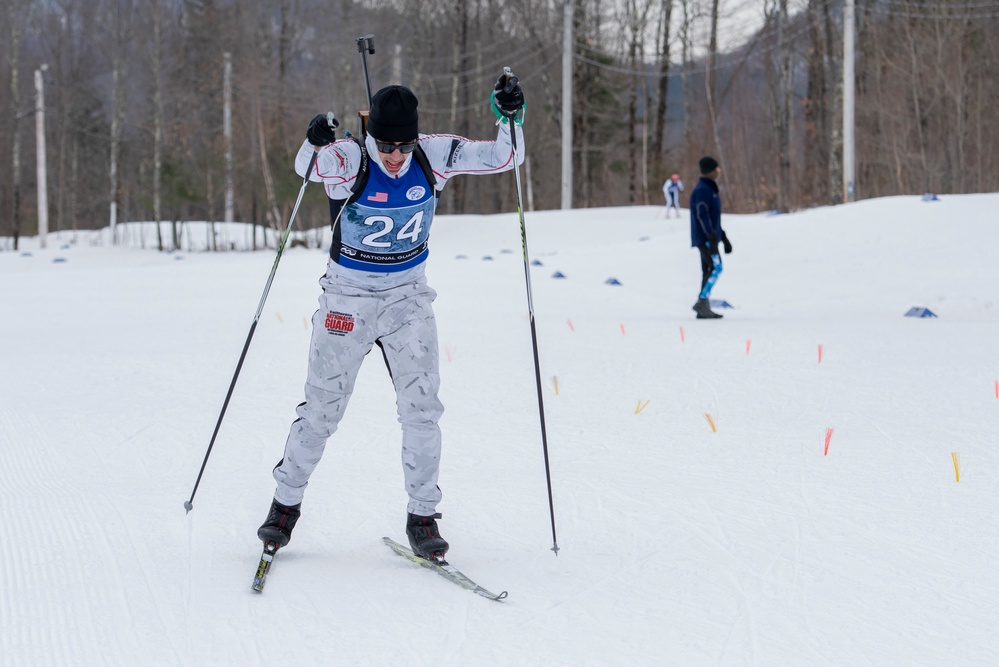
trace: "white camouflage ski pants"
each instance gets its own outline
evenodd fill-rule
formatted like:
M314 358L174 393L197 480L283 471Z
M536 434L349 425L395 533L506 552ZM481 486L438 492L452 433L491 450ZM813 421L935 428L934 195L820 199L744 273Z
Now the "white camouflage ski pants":
M274 499L285 505L296 505L302 501L308 481L323 454L328 438L336 431L350 398L361 363L376 343L382 349L396 393L398 419L402 427L402 461L406 491L409 495L408 512L424 516L433 515L441 498L438 481L442 437L438 425L444 409L438 398L440 382L438 340L432 305L437 293L427 285L422 271L411 281L385 289L371 289L351 282L332 267L320 281L323 288L319 309L314 316L305 399L296 409L298 417L292 424L282 460L272 473L278 484Z

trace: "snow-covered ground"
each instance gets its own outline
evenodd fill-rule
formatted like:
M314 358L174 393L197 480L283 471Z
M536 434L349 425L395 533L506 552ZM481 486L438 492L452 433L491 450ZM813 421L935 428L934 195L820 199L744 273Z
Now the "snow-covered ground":
M50 236L47 250L34 239L0 256L0 662L6 665L991 665L999 664L999 527L999 238L999 194L875 200L781 216L724 216L734 248L713 296L733 304L722 321L696 321L691 310L701 279L686 220L667 220L657 207L529 213L527 218L539 345L559 553L553 553L519 228L516 215L439 217L434 226L429 273L437 298L445 407L442 525L452 562L489 589L510 591L501 604L480 598L392 554L380 541L385 534L404 542L405 507L394 396L380 357L367 360L347 415L311 483L293 541L279 556L262 596L249 591L261 547L255 535L274 490L271 476L304 384L308 341L326 251L294 248L285 252L193 507L184 511L275 254L272 249L251 253L170 252L92 244L93 234ZM927 307L939 318L903 317L911 307Z

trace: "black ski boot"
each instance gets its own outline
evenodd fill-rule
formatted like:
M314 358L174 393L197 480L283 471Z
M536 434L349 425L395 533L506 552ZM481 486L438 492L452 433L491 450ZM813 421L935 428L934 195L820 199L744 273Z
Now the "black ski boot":
M692 308L696 313L696 319L719 319L723 317L723 315L715 312L710 309L710 305L708 300L700 297Z
M294 506L285 506L274 500L264 523L258 530L257 535L264 543L273 542L280 548L285 546L289 543L292 531L301 514L300 509L301 503Z
M407 536L414 554L430 560L438 559L442 560L448 549L449 545L440 535L436 520L441 518L442 514L438 513L431 516L420 516L412 514L408 514L406 529Z

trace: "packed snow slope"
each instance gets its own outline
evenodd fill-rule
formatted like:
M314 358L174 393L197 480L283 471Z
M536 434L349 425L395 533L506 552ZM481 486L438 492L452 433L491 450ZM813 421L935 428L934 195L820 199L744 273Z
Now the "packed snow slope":
M527 226L558 551L553 546L518 216L442 216L435 222L428 275L436 290L443 382L442 532L451 544L450 561L489 589L510 591L500 604L478 597L391 553L380 538L404 539L405 506L394 395L380 356L367 359L349 409L309 487L293 541L279 554L263 595L249 592L261 549L255 533L269 506L276 464L304 384L311 321L326 250L291 248L285 251L190 514L184 512L275 256L274 251L206 253L206 227L188 223L183 252L156 253L150 226L126 225L116 247L107 233L51 234L44 250L35 238L0 257L0 665L27 665L630 665L999 665L999 531L995 515L999 500L999 194L880 199L780 216L723 216L734 248L713 296L730 304L719 322L693 319L701 272L686 220L667 220L659 206L528 213ZM222 245L244 245L246 229L227 228ZM912 307L929 308L938 318L904 317Z

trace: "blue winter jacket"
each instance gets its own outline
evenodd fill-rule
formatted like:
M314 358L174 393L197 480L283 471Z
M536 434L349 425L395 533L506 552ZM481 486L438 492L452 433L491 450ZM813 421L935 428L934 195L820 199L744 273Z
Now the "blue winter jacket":
M720 241L722 235L721 218L721 201L717 183L712 179L702 176L691 193L689 201L691 220L691 247L702 246L711 236L717 241Z

